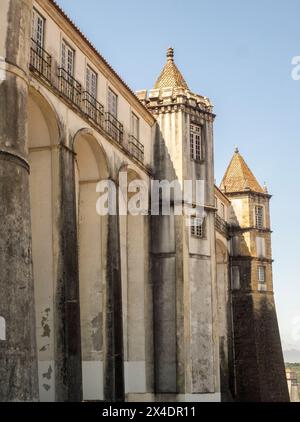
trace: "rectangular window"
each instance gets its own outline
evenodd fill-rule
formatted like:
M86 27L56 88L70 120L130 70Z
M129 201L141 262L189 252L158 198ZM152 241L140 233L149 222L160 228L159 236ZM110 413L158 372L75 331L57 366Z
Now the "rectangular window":
M45 19L34 9L33 8L32 19L32 38L37 45L41 47L44 47L44 33Z
M265 228L264 227L264 210L263 206L258 205L256 206L255 207L255 214L256 228L261 229Z
M62 42L61 57L61 66L69 75L73 77L74 73L74 61L75 53L73 49L64 41Z
M258 282L261 283L265 283L266 281L265 267L263 266L258 266Z
M88 66L87 65L86 72L86 90L90 95L93 99L97 99L97 74Z
M109 87L108 92L108 112L112 115L117 118L117 96L114 91L112 91Z
M222 218L225 219L225 206L222 202L221 205L220 213Z
M203 238L204 236L204 220L201 218L195 216L191 216L191 235L199 238Z
M192 160L196 161L200 161L203 159L203 155L202 134L202 127L199 125L191 124L190 127L190 155Z
M133 137L137 140L139 140L139 119L133 112L131 115L131 123L132 133Z

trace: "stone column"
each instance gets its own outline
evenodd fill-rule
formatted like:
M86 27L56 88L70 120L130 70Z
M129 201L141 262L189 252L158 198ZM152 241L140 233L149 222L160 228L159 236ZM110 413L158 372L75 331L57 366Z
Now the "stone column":
M1 0L0 27L0 269L0 315L5 321L5 334L0 341L0 401L38 401L38 382L37 359L35 331L35 314L32 263L29 184L29 166L27 160L27 112L28 90L28 68L30 41L31 17L32 4L31 0Z
M107 270L105 294L105 325L104 330L105 334L104 369L104 398L108 401L124 401L124 368L123 345L122 297L121 269L120 254L120 240L119 217L119 202L117 193L117 210L116 215L108 215L108 237L107 260Z
M80 315L79 290L78 247L77 230L74 158L74 153L61 143L59 150L59 208L57 211L57 223L58 231L57 248L58 252L57 259L57 270L55 294L55 335L56 339L55 350L56 398L57 401L69 401L74 402L82 400L82 379L81 356Z

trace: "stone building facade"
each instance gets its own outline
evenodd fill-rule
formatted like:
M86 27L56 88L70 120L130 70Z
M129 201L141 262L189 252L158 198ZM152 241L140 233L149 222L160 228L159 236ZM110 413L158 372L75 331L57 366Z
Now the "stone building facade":
M300 400L300 394L299 384L297 378L297 373L293 371L289 368L286 368L286 376L287 380L288 388L290 399L291 402L299 402Z
M213 123L215 118L209 98L192 93L175 64L172 49L168 49L166 64L152 90L133 93L125 83L56 4L50 0L2 0L0 18L0 385L0 401L160 400L195 401L245 400L270 401L289 401L273 294L269 194L258 183L237 150L219 188L214 183ZM172 196L169 215L153 215L147 210L136 215L120 212L132 194L121 189L124 174L128 181L142 181L149 189L153 180L177 181L182 188L185 180L202 180L202 218L198 219L196 198L190 201L189 225L186 216L175 213L176 202ZM99 193L99 181L112 181L122 195L116 195L115 212L101 216L95 211Z

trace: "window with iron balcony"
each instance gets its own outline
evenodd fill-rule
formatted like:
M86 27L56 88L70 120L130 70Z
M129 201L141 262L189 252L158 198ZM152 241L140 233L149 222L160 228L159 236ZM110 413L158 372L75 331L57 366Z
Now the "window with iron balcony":
M74 78L74 68L75 52L63 39L61 47L61 66L58 70L58 77L59 89L62 94L73 103L80 108L81 106L82 85Z
M115 140L120 143L124 142L123 141L123 125L119 122L117 118L118 108L118 97L116 93L110 88L108 88L108 99L107 103L108 107L108 110L105 115L105 122L106 126L105 128L108 134Z
M30 55L30 67L31 71L37 73L40 77L49 82L51 81L51 65L52 60L51 56L44 48L44 38L45 18L38 13L35 9L33 9L32 16L31 44Z
M88 117L93 120L93 122L103 128L104 126L104 108L102 104L97 101L97 73L90 68L92 67L87 66L86 71L86 91L83 92L82 97L82 102L83 110Z
M129 150L132 155L141 162L145 161L144 160L144 148L143 144L139 141L139 119L136 115L136 114L132 112L131 117L131 134L129 138Z

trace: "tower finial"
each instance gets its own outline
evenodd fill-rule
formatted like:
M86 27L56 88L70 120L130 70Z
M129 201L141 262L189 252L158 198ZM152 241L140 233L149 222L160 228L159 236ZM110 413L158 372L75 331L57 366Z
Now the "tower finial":
M171 47L170 46L167 50L167 54L166 54L168 62L169 61L173 61L174 55L174 49Z
M235 146L235 153L239 153L239 149L238 146Z

